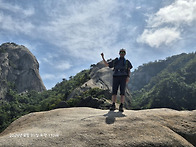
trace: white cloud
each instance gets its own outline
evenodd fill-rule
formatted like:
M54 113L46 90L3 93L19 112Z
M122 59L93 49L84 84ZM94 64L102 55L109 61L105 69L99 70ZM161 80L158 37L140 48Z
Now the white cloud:
M68 69L72 66L68 61L64 60L61 59L58 54L55 54L47 53L43 56L45 57L43 57L39 60L41 64L47 64L52 67L59 71L63 71Z
M119 13L120 5L117 1L109 0L107 1L100 0L96 1L93 1L73 3L69 4L69 6L62 10L57 7L53 8L53 12L55 8L62 12L61 13L57 13L49 14L52 20L47 24L40 28L40 32L48 35L40 36L45 38L47 40L51 40L52 43L60 48L59 52L79 58L90 60L95 60L98 56L102 50L111 50L111 54L113 52L110 47L114 45L117 41L120 31L123 27L121 26L125 24L125 21L120 17Z
M52 80L56 79L56 76L53 74L42 74L42 80Z
M137 10L141 9L141 6L137 6L136 8Z
M27 34L31 33L31 31L35 28L34 25L29 22L27 22L15 19L12 17L8 15L7 16L1 13L0 14L0 28L4 30L11 31L17 34L18 33L22 33Z
M126 9L126 7L132 7L131 4L133 3L122 2L110 0L105 1L101 0L93 1L78 1L72 2L61 0L55 1L55 2L46 0L44 1L40 1L40 7L44 13L43 15L47 21L43 20L37 21L35 18L31 19L31 15L35 14L36 15L35 8L29 8L25 9L19 5L15 5L3 2L0 0L0 3L4 9L8 10L13 8L12 12L16 12L16 15L14 16L6 14L0 12L0 29L1 29L17 34L24 34L29 36L34 39L44 40L57 47L57 51L67 56L80 58L86 60L93 61L97 58L101 51L107 52L112 55L113 48L117 42L120 35L121 30L125 28L126 21L120 16L124 14L124 17L131 17L130 9ZM28 17L24 20L19 16L22 14ZM131 31L127 31L125 36L129 34L133 33ZM38 20L40 16L36 16ZM125 8L122 10L123 6Z
M28 9L20 7L21 6L15 5L14 5L0 1L0 29L7 31L9 31L16 34L20 33L27 34L32 34L33 30L36 28L31 22L26 20L25 18L33 15L34 13L34 8L28 8ZM4 13L3 9L4 10L5 10L13 13ZM16 16L17 14L17 18Z
M173 42L179 39L180 39L180 34L179 32L174 29L176 28L160 28L162 29L154 30L145 30L140 38L138 38L138 42L144 42L148 44L152 47L158 47L163 44L168 45Z
M22 14L20 15L19 16L23 15L22 16L22 17L26 17L31 16L35 13L35 11L33 7L25 8L20 7L19 5L7 3L8 2L2 2L4 1L0 0L0 9L10 11L10 12Z
M190 25L191 25L192 22L196 20L196 1L194 0L176 0L175 2L168 6L160 9L156 14L151 16L148 22L150 26L155 27L161 26L161 25L170 23L171 24L178 26L183 24Z
M57 62L55 67L55 64L54 66L55 68L59 70L66 70L70 68L71 66L71 64L67 62Z
M138 42L140 42L145 43L152 47L156 47L157 48L162 45L168 45L177 40L181 39L181 35L183 31L183 27L194 27L196 19L196 1L194 0L176 0L175 2L170 5L160 9L156 14L150 15L148 20L147 21L148 26L144 31L141 36L137 38Z

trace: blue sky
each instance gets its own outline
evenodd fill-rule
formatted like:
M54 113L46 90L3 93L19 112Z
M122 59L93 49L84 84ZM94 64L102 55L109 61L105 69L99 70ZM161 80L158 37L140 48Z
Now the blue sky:
M100 53L103 52L106 59L118 57L119 49L124 48L127 50L126 58L129 59L135 68L144 63L161 59L165 59L166 57L182 53L188 53L195 52L196 48L196 0L0 0L0 44L7 42L14 42L20 45L26 46L36 57L40 65L40 74L47 89L49 89L53 87L64 78L68 79L83 69L89 69L91 64L101 61Z

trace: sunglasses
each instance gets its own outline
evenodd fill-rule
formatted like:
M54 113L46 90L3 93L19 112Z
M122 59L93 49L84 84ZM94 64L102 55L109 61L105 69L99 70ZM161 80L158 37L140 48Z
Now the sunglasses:
M123 51L120 51L120 54L125 54L127 52Z

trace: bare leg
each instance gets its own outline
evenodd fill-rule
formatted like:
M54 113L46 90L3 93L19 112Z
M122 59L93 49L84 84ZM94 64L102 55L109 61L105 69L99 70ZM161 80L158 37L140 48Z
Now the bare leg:
M120 103L121 102L123 105L125 100L125 95L121 95Z
M117 95L112 95L112 102L115 103L116 103L117 97Z

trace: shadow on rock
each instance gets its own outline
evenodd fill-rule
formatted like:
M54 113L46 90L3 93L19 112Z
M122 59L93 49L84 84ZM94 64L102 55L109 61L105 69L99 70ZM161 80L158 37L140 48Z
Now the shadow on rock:
M104 116L106 116L106 118L105 122L108 124L113 124L115 121L117 116L118 117L126 117L126 115L124 114L122 114L122 112L109 111L108 113L103 115Z

